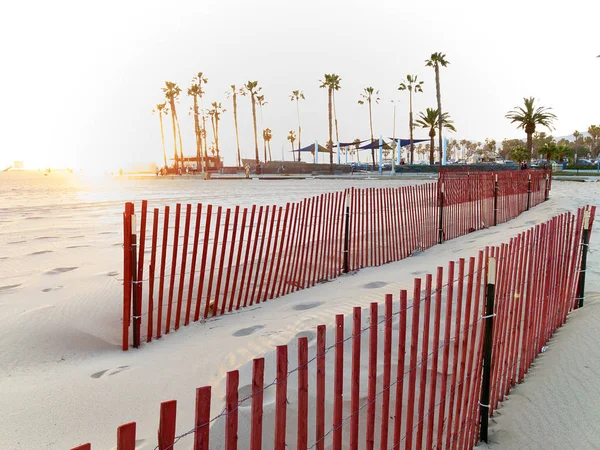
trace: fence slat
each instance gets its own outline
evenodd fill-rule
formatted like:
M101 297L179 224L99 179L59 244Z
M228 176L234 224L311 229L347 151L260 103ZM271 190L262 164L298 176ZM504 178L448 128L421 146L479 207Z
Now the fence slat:
M181 211L181 204L177 203L176 206L174 231L173 236L173 249L171 263L171 271L169 283L169 289L167 311L165 330L165 334L169 334L171 326L172 309L176 275L177 267L178 246L179 238L180 221Z
M213 240L213 246L209 274L209 280L207 290L204 312L203 316L206 320L210 309L214 317L217 309L217 301L216 297L211 303L212 296L213 278L214 280L215 267L218 251L221 219L222 215L222 207L218 206L216 216L215 232Z
M173 447L174 443L176 428L176 416L177 402L174 400L161 403L158 434L158 450L166 450Z
M316 450L324 450L325 420L325 372L326 368L325 359L326 336L325 338L326 329L325 325L319 325L317 328L317 363L316 386L316 424L315 428L316 432Z
M168 240L169 226L170 208L167 204L164 209L163 233L162 240L161 265L160 272L159 293L157 321L157 339L160 339L162 331L163 296L164 292L166 265L167 244Z
M209 450L210 413L211 397L211 386L197 388L196 393L195 427L194 428L194 450Z
M286 444L286 427L287 405L287 383L288 361L288 349L286 345L277 346L277 376L275 421L274 440L274 450L285 450Z
M308 441L308 396L309 392L308 377L308 337L302 337L298 339L298 405L297 428L297 449L306 449Z
M401 434L403 410L404 376L406 349L407 297L407 291L403 289L400 293L399 335L397 368L396 381L396 391L394 421L394 433L393 444L396 449L399 446L401 441Z
M131 422L126 424L119 426L117 430L117 450L135 450L136 432L136 422Z
M251 415L250 442L250 450L262 450L262 437L263 429L262 425L263 421L263 405L264 373L264 358L258 358L253 360L252 387L252 391L251 406L252 410Z
M380 449L388 448L388 436L390 411L390 391L391 369L392 345L392 304L393 298L391 294L386 294L385 299L385 311L384 334L383 359L383 393L381 413Z
M359 403L360 381L360 368L361 334L361 319L362 311L361 307L353 307L353 329L352 348L351 391L351 405L350 440L350 450L358 450L359 444L358 436L359 430Z
M367 450L372 450L374 446L375 416L376 406L377 366L378 316L378 303L373 301L370 305L369 347L368 383L368 399L366 433L366 446Z
M187 252L189 240L189 235L191 215L191 204L186 204L186 215L184 229L184 239L182 251L182 257L180 271L180 279L178 296L176 313L175 324L176 331L180 326L182 305L183 296L185 279L185 275L187 259Z
M238 444L238 398L239 376L239 371L235 370L227 373L226 386L226 409L227 413L226 420L225 449L228 450L237 450Z
M204 231L204 236L202 254L201 265L199 275L199 283L196 303L194 315L194 321L198 321L200 316L203 289L205 280L206 268L206 264L209 240L210 236L210 230L212 214L212 205L208 204L206 210L206 219ZM208 297L207 300L208 303Z

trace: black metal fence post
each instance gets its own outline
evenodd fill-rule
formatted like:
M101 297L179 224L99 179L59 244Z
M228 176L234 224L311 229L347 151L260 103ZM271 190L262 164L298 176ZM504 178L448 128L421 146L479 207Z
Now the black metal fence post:
M546 173L545 186L545 197L544 201L547 201L549 198L549 175L550 174Z
M140 338L141 334L140 332L141 318L137 315L139 308L139 302L137 286L137 252L136 215L132 213L131 220L131 270L132 288L133 334L133 347L137 349L140 345Z
M482 318L485 322L483 357L483 363L482 386L480 403L480 439L487 443L488 441L488 427L490 400L492 349L494 305L496 274L496 258L490 257L487 264L486 307L485 314Z
M350 211L350 207L352 196L352 191L348 190L346 194L345 215L345 234L344 238L343 259L343 273L349 273L349 231Z
M531 173L529 173L528 176L528 181L527 200L527 205L526 210L529 211L530 209L530 203L531 185Z
M494 204L493 208L494 220L494 226L498 225L497 224L497 220L498 202L498 176L499 175L495 174L494 187Z
M442 182L440 186L439 203L439 226L438 230L439 234L439 244L442 244L444 239L443 224L443 220L444 198L444 183Z
M582 239L581 243L582 249L581 265L580 267L578 285L577 294L578 308L583 307L584 303L585 295L585 278L587 259L587 254L589 242L589 231L590 211L586 210L584 213L583 228Z

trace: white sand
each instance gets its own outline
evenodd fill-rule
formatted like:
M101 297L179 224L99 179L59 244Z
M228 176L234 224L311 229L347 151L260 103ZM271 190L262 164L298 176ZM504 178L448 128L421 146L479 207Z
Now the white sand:
M0 210L0 259L0 286L20 286L0 289L0 389L2 401L0 440L2 449L67 448L90 441L95 449L113 448L118 424L137 420L139 449L154 449L160 401L178 399L178 434L192 429L195 387L213 384L213 413L221 410L225 373L271 351L277 345L292 342L298 334L313 331L318 323L331 327L336 313L350 314L352 306L366 306L371 301L383 301L383 293L396 293L402 288L412 288L412 279L460 257L474 256L479 248L507 241L509 237L560 212L589 203L600 195L600 184L555 182L551 200L509 223L448 242L407 260L371 269L226 316L191 325L141 349L124 352L120 351L121 266L121 213L124 200L154 199L159 202L211 201L215 204L230 205L237 201L267 203L295 200L309 194L338 190L352 184L346 181L224 182L199 183L183 180L112 182L107 186L87 182L82 192L80 181L58 182L49 188L46 181L35 180ZM514 434L491 435L502 443L503 435L514 440L502 448L525 448L530 437L517 426L500 424L503 429L510 428ZM589 254L588 292L600 291L596 254ZM580 366L589 365L598 374L598 359L586 363L587 354L572 349L569 356L577 359ZM593 398L581 383L562 381L559 389L577 389L591 402ZM580 316L585 318L585 308L558 334L545 358L550 358L555 345ZM16 181L0 174L0 193L9 194ZM543 358L522 387L533 385ZM499 421L512 418L508 401ZM397 185L397 182L364 182L355 185ZM565 421L577 419L574 409L563 416ZM591 252L598 251L600 239L592 239ZM367 288L373 282L386 283L380 288ZM557 432L557 426L548 424L548 433ZM246 335L248 327L263 326ZM190 437L180 447L190 448Z

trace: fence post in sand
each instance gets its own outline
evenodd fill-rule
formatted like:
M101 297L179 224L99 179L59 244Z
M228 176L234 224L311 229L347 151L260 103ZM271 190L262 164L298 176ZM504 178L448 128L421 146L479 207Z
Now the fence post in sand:
M493 208L494 226L498 225L497 224L498 201L498 175L496 172L494 180L494 204Z
M526 210L529 211L530 209L530 203L531 185L531 173L529 173L528 176L528 181L527 200L527 205Z
M131 299L132 287L131 278L132 274L131 265L131 217L133 208L133 204L129 202L125 204L125 210L123 214L123 260L124 264L123 271L123 310L122 321L123 325L122 334L122 350L126 352L129 348L129 330L131 314Z
M439 219L438 232L439 238L438 240L439 244L442 244L444 239L443 224L443 220L444 198L444 183L442 182L440 187L439 202Z
M590 213L589 209L584 212L582 240L581 243L582 248L581 257L581 263L579 273L577 296L576 300L579 308L583 307L584 303L585 295L585 277L587 260L587 256L589 241L589 233Z
M496 257L489 257L486 268L487 274L486 297L486 304L485 315L483 316L485 329L484 334L482 388L480 402L480 440L488 443L488 419L489 419L491 375L493 325L494 311L495 282L496 278Z
M349 273L349 233L350 211L350 206L352 198L352 194L350 189L346 190L345 207L345 228L343 254L343 273Z
M137 245L136 222L136 217L133 209L133 205L132 203L130 221L131 231L131 244L130 248L131 256L130 260L131 264L131 280L130 282L132 295L133 325L133 347L138 348L140 344L141 334L140 328L141 322L139 302L141 300L138 295L137 282Z

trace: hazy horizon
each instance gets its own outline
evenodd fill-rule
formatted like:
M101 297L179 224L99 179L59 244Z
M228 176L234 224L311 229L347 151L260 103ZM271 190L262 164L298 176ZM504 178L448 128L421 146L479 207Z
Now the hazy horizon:
M7 46L5 60L9 69L1 74L6 93L1 115L5 130L1 138L0 165L22 159L28 168L57 166L111 169L137 162L162 162L159 122L151 110L164 98L161 90L166 80L177 82L182 90L178 110L185 154L196 154L192 117L187 114L192 100L185 95L193 76L201 70L209 80L205 90L205 105L218 100L227 110L220 123L220 148L226 164L234 164L236 149L231 100L225 94L232 83L240 87L249 80L258 80L267 101L262 128L273 130L272 155L279 160L283 146L286 159L291 158L288 130L297 130L296 105L288 99L293 89L303 90L307 100L301 101L302 145L327 139L327 94L318 84L326 72L341 76L341 90L335 94L341 141L369 138L368 108L357 104L362 88L372 86L380 91L381 103L373 108L374 135L388 137L393 133L393 100L399 101L396 113L396 136L408 138L408 93L396 89L407 73L416 74L425 82L424 93L414 96L414 113L436 105L434 71L423 64L432 52L444 52L451 65L441 70L442 106L456 123L457 133L446 133L447 138L478 140L524 137L524 133L503 117L507 111L522 103L522 97L535 96L538 104L551 107L558 118L553 136L563 136L600 122L598 107L600 103L598 41L594 33L600 7L577 0L569 3L512 1L491 5L464 0L450 4L438 1L401 6L391 2L305 2L296 9L272 0L263 0L252 4L240 1L165 4L157 2L106 2L92 6L74 2L11 4L0 34ZM247 97L237 98L242 157L254 156L251 108ZM170 117L166 117L165 136L168 157L173 153ZM415 137L427 138L427 130L415 130Z

